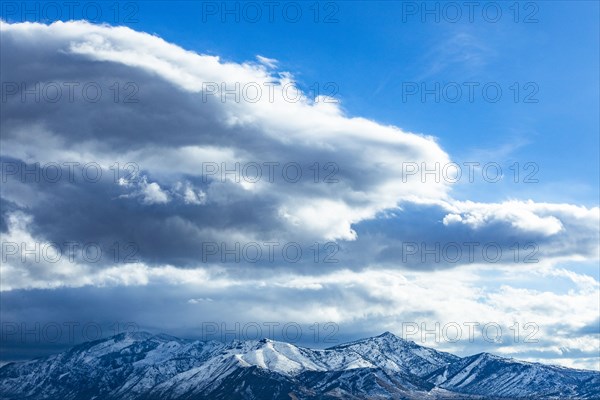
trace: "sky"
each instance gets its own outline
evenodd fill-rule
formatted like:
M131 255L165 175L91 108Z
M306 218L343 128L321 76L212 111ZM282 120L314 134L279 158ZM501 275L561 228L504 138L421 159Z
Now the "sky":
M127 330L163 332L183 337L224 340L265 335L311 347L323 347L389 331L418 343L465 356L485 351L505 356L579 368L600 369L599 166L599 4L593 1L481 2L427 2L383 1L259 2L143 1L133 2L4 2L1 7L1 205L2 265L0 272L1 360L25 359L58 351L73 344Z

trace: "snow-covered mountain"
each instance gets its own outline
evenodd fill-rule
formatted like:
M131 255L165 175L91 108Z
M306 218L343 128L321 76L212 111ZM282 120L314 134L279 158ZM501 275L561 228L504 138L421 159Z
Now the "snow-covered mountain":
M0 370L0 399L13 399L109 400L176 399L446 399L600 399L600 373L518 361L494 356L486 353L463 358L421 346L387 332L382 335L321 350L310 349L272 340L221 342L189 341L166 335L153 335L148 333L120 334L110 338L82 344L60 354L24 362L6 364Z

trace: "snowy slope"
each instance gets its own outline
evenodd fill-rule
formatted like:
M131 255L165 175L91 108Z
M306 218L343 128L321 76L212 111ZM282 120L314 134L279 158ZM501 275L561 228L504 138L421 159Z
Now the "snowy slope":
M0 399L59 399L63 400L118 399L128 400L167 399L468 399L515 399L524 398L569 399L600 399L600 373L523 362L497 357L486 353L463 358L424 347L387 332L381 335L321 350L315 350L266 339L255 341L235 341L230 343L191 341L164 335L153 335L148 333L122 334L106 339L82 344L58 355L25 362L7 364L0 368Z
M577 370L561 367L521 361L499 357L488 353L481 353L456 362L431 375L438 386L456 392L485 396L490 393L507 398L524 397L565 399L576 398L600 398L600 374L596 372Z

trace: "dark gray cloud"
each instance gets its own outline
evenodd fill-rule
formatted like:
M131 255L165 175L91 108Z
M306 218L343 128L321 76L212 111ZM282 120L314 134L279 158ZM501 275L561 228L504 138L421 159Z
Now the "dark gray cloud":
M206 94L206 81L233 87L237 84L275 82L277 89L286 83L287 75L272 76L259 66L220 63L218 59L184 52L157 39L126 30L76 23L47 26L3 25L2 46L11 56L2 58L3 89L1 128L3 132L2 178L4 207L2 228L6 230L6 213L18 206L29 219L25 229L39 242L94 244L104 250L104 257L93 264L94 269L124 261L108 249L128 245L127 259L153 266L169 264L184 268L215 264L238 268L247 261L245 268L266 266L312 272L335 268L361 268L372 264L426 270L480 262L534 261L542 257L590 256L598 244L591 210L558 205L548 212L546 205L456 203L447 197L448 183L421 182L419 177L403 175L401 164L420 160L442 162L448 158L435 141L363 120L343 117L335 104L293 103L279 97L252 102ZM256 170L248 164L260 165L262 175L255 186ZM235 168L239 164L234 180L222 170ZM298 247L304 253L298 262L293 262ZM298 117L283 120L278 112ZM52 180L57 165L62 176ZM24 39L27 31L39 40ZM227 256L227 249L234 249L235 255Z

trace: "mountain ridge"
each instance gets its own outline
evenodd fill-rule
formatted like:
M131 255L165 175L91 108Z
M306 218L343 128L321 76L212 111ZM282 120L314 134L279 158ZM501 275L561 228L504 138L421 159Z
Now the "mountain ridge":
M100 399L173 399L369 399L373 398L400 399L600 399L600 373L516 360L486 353L463 357L429 348L401 338L390 332L322 349L313 349L266 338L258 340L224 342L183 339L171 335L138 332L119 334L108 338L80 344L62 353L27 361L10 363L0 367L0 399L58 399L67 400Z

